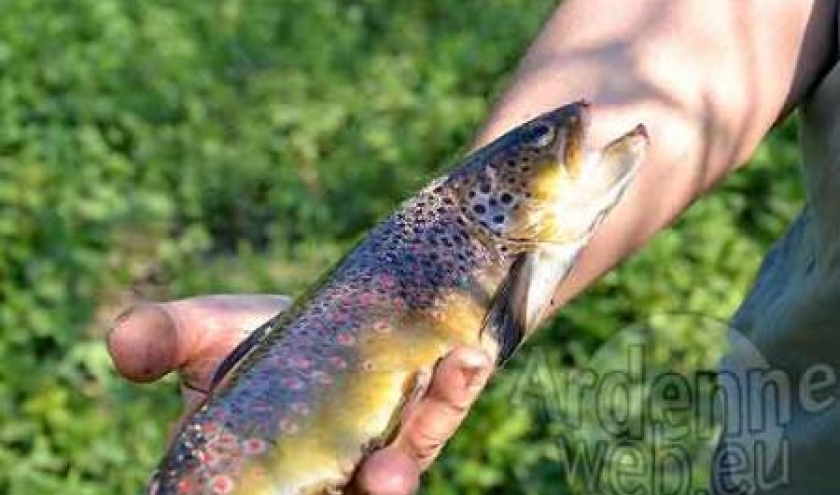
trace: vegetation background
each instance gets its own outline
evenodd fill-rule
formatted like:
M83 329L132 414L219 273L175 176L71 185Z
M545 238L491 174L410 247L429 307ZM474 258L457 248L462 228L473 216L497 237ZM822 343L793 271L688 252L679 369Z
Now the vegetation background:
M463 150L554 2L546 0L427 1L349 0L216 1L0 0L0 494L137 494L162 452L166 427L179 410L175 380L144 387L126 384L114 374L101 339L118 309L137 297L160 299L208 293L265 292L295 294L373 224ZM748 167L734 176L643 252L611 274L569 308L496 381L425 481L424 494L553 494L598 492L569 478L556 438L564 432L530 401L512 401L510 395L535 356L573 368L586 360L617 328L675 311L727 318L747 288L764 251L789 223L803 200L798 181L795 122L788 122L767 139ZM663 319L661 338L680 367L708 361L722 335Z

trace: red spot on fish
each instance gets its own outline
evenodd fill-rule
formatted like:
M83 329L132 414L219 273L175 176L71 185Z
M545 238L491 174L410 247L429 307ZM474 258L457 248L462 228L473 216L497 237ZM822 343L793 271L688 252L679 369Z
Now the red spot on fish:
M355 344L356 340L352 334L348 332L339 332L336 336L336 342L343 346L349 347Z
M395 282L392 277L385 275L380 275L375 278L375 283L385 288L391 288L395 286Z
M233 434L229 432L224 432L216 438L208 441L208 445L214 452L216 454L228 455L233 454L239 451L239 442L237 437ZM208 464L219 460L211 458L208 462Z
M388 323L384 322L378 322L374 324L372 328L374 332L381 334L386 334L391 332L391 327Z
M266 451L267 445L265 441L261 439L255 438L247 439L243 442L242 446L242 450L245 455L257 455L262 453Z
M178 482L177 489L179 494L186 494L194 492L195 485L192 480L185 479Z
M305 369L311 366L311 360L303 356L291 356L289 359L289 364L293 367L300 369Z
M265 469L259 467L255 467L250 469L246 476L246 479L254 481L259 481L267 479L267 473Z
M281 383L285 388L293 390L299 390L303 388L305 384L300 378L296 377L288 377L283 379Z
M216 456L212 453L206 450L202 450L197 453L198 458L202 464L210 465L214 463L214 460Z
M328 362L334 367L340 369L344 369L348 366L347 365L346 361L342 358L337 356L333 356L333 357L328 358Z
M228 476L224 475L216 475L211 479L210 484L212 491L217 494L221 495L228 494L232 492L234 488L234 483L232 479Z

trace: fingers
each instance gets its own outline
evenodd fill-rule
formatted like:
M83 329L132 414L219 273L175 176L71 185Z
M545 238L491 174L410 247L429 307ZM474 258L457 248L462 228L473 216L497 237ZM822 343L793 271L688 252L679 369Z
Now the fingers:
M394 447L387 447L372 454L366 459L356 474L354 482L355 493L378 495L410 495L416 491L419 483L420 470L417 464L411 456Z
M288 298L277 296L211 296L164 303L146 303L135 306L117 318L107 338L108 349L119 372L130 380L144 382L154 380L176 369L182 371L186 402L197 404L203 400L202 387L206 387L216 366L248 333L289 305ZM437 366L427 394L405 411L400 431L392 446L374 453L367 459L356 474L354 486L363 492L378 495L409 495L417 489L420 472L432 462L463 420L472 404L486 383L493 368L491 359L480 349L458 348L445 357Z
M485 385L492 370L492 363L488 355L481 350L469 348L458 348L441 361L436 369L429 389L425 397L407 411L401 430L394 444L413 459L421 469L425 469L436 457L445 443L454 433L466 415L470 407Z
M108 349L118 371L129 380L140 382L152 381L176 369L181 370L186 385L200 390L206 386L215 367L248 333L289 305L289 299L282 296L250 295L246 296L209 296L164 303L142 303L131 308L117 318L107 337Z
M481 350L469 348L457 348L442 360L437 367L426 395L406 410L399 434L392 445L373 454L365 460L356 475L354 486L358 491L375 495L409 495L417 489L420 472L431 464L446 442L454 433L463 420L472 404L487 382L493 368L491 359Z

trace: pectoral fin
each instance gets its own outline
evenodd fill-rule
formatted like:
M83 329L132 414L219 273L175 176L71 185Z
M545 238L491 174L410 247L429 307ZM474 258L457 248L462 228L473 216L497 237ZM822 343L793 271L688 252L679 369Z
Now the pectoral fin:
M499 346L498 364L504 363L512 354L525 338L537 328L543 320L556 290L568 273L578 253L587 240L583 239L575 242L556 246L550 246L520 255L513 264L507 276L501 285L485 318L482 331L494 337Z

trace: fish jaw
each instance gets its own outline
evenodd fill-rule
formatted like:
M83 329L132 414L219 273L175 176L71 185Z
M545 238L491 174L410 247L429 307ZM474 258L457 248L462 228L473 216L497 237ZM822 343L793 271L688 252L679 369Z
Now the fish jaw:
M518 239L496 239L500 243L511 244L517 248L517 255L501 285L488 314L482 332L492 334L500 343L499 363L503 363L525 339L539 327L548 315L556 292L570 271L578 255L603 219L617 203L627 188L641 163L648 144L648 139L644 127L640 125L599 151L583 157L586 133L585 106L567 126L567 138L557 150L559 167L542 175L535 185L541 189L530 209L520 213Z
M553 203L548 208L551 213L543 218L545 226L539 243L558 244L578 243L587 240L622 197L635 176L643 161L649 142L647 134L643 125L638 125L628 133L610 143L602 149L588 151L577 177L568 176L557 184Z

